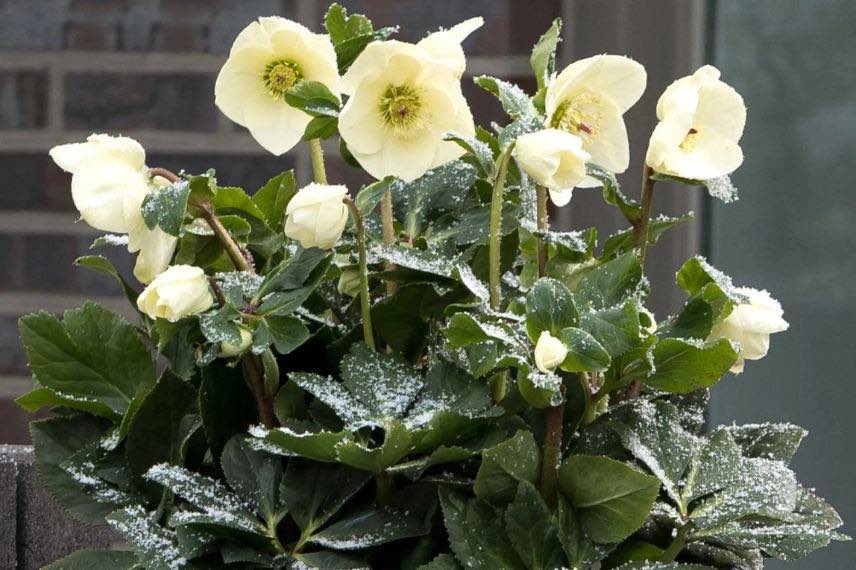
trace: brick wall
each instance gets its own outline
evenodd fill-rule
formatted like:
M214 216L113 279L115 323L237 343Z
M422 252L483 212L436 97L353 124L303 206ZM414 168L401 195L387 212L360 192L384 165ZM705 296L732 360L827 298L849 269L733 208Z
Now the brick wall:
M300 179L307 182L308 157L302 148L278 158L265 153L244 131L224 118L213 105L213 82L236 33L256 17L276 14L295 19L318 31L327 0L0 0L0 207L0 415L0 442L26 442L26 415L11 402L31 384L15 321L20 315L43 308L54 312L77 305L86 296L127 312L119 291L110 281L71 266L72 259L85 253L96 233L76 220L70 196L69 179L46 155L53 145L82 139L93 131L125 134L139 139L148 151L148 164L197 172L216 167L220 181L252 190L281 170L297 167ZM427 32L480 14L486 25L464 45L470 57L468 74L486 73L512 79L531 89L527 56L532 44L567 4L558 0L430 0L360 0L340 2L350 9L368 14L378 25L402 25L401 39L415 40ZM494 98L464 80L465 93L481 123L503 119ZM357 187L365 179L335 158L332 144L329 167L331 179ZM129 276L132 256L103 250Z

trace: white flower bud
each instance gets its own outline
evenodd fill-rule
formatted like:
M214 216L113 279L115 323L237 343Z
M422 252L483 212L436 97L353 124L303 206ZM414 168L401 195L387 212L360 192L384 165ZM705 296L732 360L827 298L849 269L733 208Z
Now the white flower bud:
M543 331L539 337L534 350L535 363L539 370L546 373L552 373L564 361L567 356L568 350L562 341L552 335L547 331Z
M730 371L737 374L743 372L745 360L757 360L763 358L769 350L770 334L786 330L790 325L782 318L783 311L779 302L772 298L767 291L744 287L736 290L749 298L748 302L737 305L725 319L714 326L709 337L710 341L725 338L739 344L739 358Z
M202 268L188 265L177 265L171 267L156 277L143 291L137 299L138 308L152 319L161 318L174 322L184 317L205 311L214 304L214 299L211 293L207 279Z
M358 269L352 268L347 268L342 270L337 285L337 289L340 294L355 297L360 294L360 273Z
M231 358L240 355L251 347L253 340L252 333L244 327L239 327L240 335L241 339L239 344L233 344L226 341L221 341L219 356L222 358Z
M342 185L325 185L312 183L299 191L290 201L286 210L287 216L284 231L287 236L300 242L304 248L315 247L328 250L333 247L340 237L346 225L348 217L348 207L342 202L347 193L347 188Z
M512 154L523 170L538 184L548 189L552 201L558 206L564 206L570 201L572 189L586 179L586 163L592 156L583 149L583 140L576 135L557 129L546 129L522 135L518 138Z

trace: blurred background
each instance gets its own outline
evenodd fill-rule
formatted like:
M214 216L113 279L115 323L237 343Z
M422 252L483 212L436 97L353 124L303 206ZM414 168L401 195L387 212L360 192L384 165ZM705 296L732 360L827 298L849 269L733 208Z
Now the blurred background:
M853 217L856 207L851 174L856 124L856 4L850 0L803 2L796 0L516 0L364 0L340 2L351 10L367 14L377 26L401 24L400 38L410 40L476 15L485 17L485 26L467 40L468 75L491 74L533 89L528 62L530 47L556 16L565 20L558 66L598 53L626 54L645 64L649 74L647 94L627 115L633 161L621 180L628 195L637 196L643 153L655 121L654 104L667 83L711 62L744 97L750 113L742 144L747 160L733 178L741 193L738 203L714 204L701 190L658 185L653 209L667 213L696 212L696 222L665 237L648 258L657 316L664 317L678 308L683 298L672 282L681 262L696 252L705 255L739 284L769 289L782 303L792 329L774 337L768 358L748 364L743 376L728 376L714 390L710 424L761 421L791 421L811 430L794 464L803 481L837 506L846 522L856 521L856 495L852 487L856 458L853 442L856 298ZM318 31L327 0L0 0L0 439L0 443L27 442L26 416L12 401L32 385L15 325L18 316L35 310L62 311L89 297L122 312L129 312L112 281L72 267L70 261L86 252L97 232L76 221L67 177L46 155L51 146L83 139L93 131L136 137L148 151L148 165L199 172L213 166L221 183L255 189L280 171L296 167L299 180L307 182L310 169L305 147L278 158L267 154L245 132L222 116L213 104L214 79L236 34L257 16L280 14ZM567 229L599 225L602 237L623 226L621 219L603 205L598 193L581 190L553 219ZM856 547L840 543L788 568L835 570L854 567ZM499 104L465 78L463 88L479 122L504 121ZM328 158L331 179L357 188L365 180L337 159L333 143ZM132 256L117 251L106 253L130 276Z

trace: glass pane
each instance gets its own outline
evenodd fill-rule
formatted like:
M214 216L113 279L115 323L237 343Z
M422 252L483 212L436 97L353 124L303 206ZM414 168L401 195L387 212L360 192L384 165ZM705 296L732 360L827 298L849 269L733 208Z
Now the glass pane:
M815 2L756 0L752 2L717 2L714 28L715 63L723 71L723 78L744 96L750 113L742 145L746 161L733 178L742 192L738 203L714 206L711 242L712 262L732 276L736 283L767 289L781 301L791 330L774 336L768 358L747 364L744 375L727 378L715 389L712 422L791 421L807 428L811 433L796 458L795 467L803 482L833 502L848 523L856 520L853 481L856 459L853 453L852 423L856 389L853 373L855 351L853 331L856 320L856 261L853 232L856 197L853 182L853 134L856 130L856 44L853 33L856 3L846 0ZM853 543L840 544L793 564L770 563L768 568L838 569L851 567L856 554Z

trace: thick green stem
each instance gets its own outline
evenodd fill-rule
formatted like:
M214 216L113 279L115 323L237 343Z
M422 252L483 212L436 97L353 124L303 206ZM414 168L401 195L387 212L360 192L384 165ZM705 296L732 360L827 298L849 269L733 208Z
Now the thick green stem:
M661 556L659 560L662 562L673 562L677 557L686 545L689 533L692 525L688 523L678 528L676 536Z
M249 351L242 359L242 365L244 374L248 381L255 400L261 423L268 429L272 429L278 425L273 407L273 398L266 395L261 364L256 356Z
M360 303L363 326L364 342L374 350L375 346L371 316L371 311L369 289L367 259L365 230L361 213L354 202L349 197L345 197L343 201L349 208L355 224L357 235L359 255L360 291Z
M642 187L641 196L641 214L639 219L634 224L633 236L635 245L639 251L639 260L641 265L644 265L649 238L648 233L650 221L655 181L651 176L655 173L647 164L643 169Z
M549 228L549 217L547 199L548 194L546 187L537 187L537 226L540 231L547 231ZM547 253L546 245L543 239L539 237L537 241L538 269L539 277L543 277L546 273Z
M309 141L311 158L314 178L315 182L321 184L328 184L321 142L321 140L316 138Z
M545 429L542 464L541 469L541 493L545 501L550 508L555 508L557 501L557 487L558 471L561 460L561 450L564 420L564 402L563 404L546 408L544 416L545 424Z
M501 298L500 285L500 264L501 226L504 189L512 149L511 145L499 156L496 177L494 183L491 202L489 238L489 279L490 301L491 307L496 310L500 309Z

